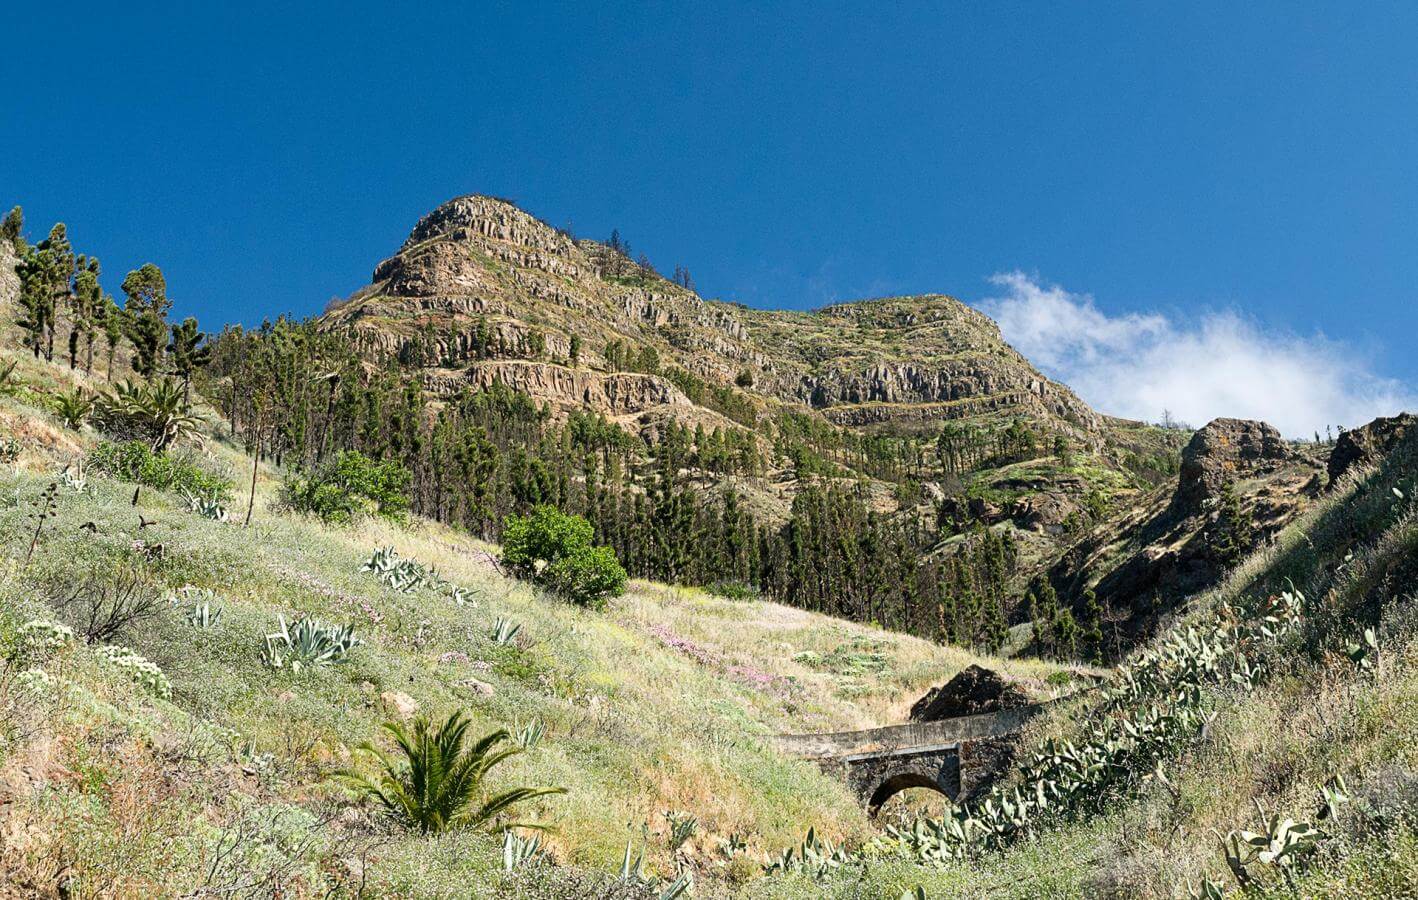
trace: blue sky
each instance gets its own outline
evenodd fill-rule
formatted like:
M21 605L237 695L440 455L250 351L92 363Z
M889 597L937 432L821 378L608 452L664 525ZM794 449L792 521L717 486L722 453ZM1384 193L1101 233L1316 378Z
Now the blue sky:
M100 255L111 291L126 270L151 259L167 271L178 314L197 314L207 326L287 311L307 315L360 286L425 211L462 192L495 193L588 237L619 231L664 270L687 264L703 294L765 306L798 308L882 293L946 292L1008 315L1013 341L1088 345L1092 335L1041 333L1039 297L1062 298L1083 316L1044 316L1058 327L1105 327L1162 316L1180 346L1227 319L1265 351L1281 346L1353 366L1333 408L1296 410L1293 430L1407 401L1418 374L1417 254L1418 6L1411 4L627 4L323 5L296 11L258 4L67 6L64 17L36 3L8 12L0 116L0 204L22 203L33 236L63 218L79 248ZM1195 417L1267 400L1261 383L1248 399L1183 395L1174 406ZM1086 367L1104 353L1096 346L1046 366L1063 379L1113 381ZM1155 399L1106 396L1100 387L1088 399L1128 415Z

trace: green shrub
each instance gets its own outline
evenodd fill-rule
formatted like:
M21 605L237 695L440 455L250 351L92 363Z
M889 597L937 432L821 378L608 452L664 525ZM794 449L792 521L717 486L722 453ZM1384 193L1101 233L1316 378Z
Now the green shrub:
M580 548L549 565L542 573L542 579L550 590L580 605L596 609L603 608L607 600L623 593L628 576L609 546Z
M606 600L623 592L628 576L610 548L592 546L594 533L591 525L582 517L563 513L551 506L540 505L527 517L509 517L504 528L502 562L513 574L532 580L576 604L598 609L605 605Z
M92 471L162 490L172 490L217 501L227 497L232 483L226 478L207 472L193 463L153 450L140 440L117 443L103 441L89 455L85 464Z
M294 511L311 514L330 524L344 524L367 515L377 515L400 520L410 507L407 492L411 478L409 470L395 460L376 461L356 451L344 451L307 473L298 474L285 481L282 497L284 504Z

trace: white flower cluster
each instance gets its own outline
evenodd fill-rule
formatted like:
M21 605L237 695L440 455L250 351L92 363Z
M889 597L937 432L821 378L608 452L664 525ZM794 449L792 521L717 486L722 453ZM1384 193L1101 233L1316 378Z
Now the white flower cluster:
M29 660L42 660L67 646L75 638L72 629L61 623L48 620L36 619L24 623L18 630L18 642L20 650Z
M56 679L42 669L36 668L31 668L17 674L15 683L19 691L37 696L44 696L55 685Z
M97 651L98 655L125 671L131 679L159 698L168 699L171 695L171 684L158 666L130 648L117 645L107 645Z

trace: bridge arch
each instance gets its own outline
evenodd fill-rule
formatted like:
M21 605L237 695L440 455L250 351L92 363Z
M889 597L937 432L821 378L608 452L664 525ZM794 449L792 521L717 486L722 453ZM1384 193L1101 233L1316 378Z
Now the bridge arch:
M918 771L904 771L889 776L876 785L868 798L866 805L870 816L876 817L885 803L898 793L911 788L925 788L933 790L947 797L952 795L939 783L938 779Z

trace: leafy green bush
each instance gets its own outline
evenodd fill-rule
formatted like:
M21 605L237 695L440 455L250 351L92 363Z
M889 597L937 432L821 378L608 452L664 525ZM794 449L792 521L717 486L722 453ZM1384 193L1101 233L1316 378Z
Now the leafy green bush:
M231 488L231 482L225 478L205 471L193 463L154 451L146 444L140 441L117 443L103 441L89 455L85 464L92 471L162 490L172 490L217 501L226 498Z
M610 548L592 546L594 533L591 525L582 517L563 513L551 506L540 505L527 517L509 517L504 528L502 562L516 575L533 581L577 604L597 609L602 608L606 600L623 592L628 576Z
M577 549L546 567L542 573L542 580L550 590L580 605L596 609L603 608L607 600L623 593L628 576L610 547L601 546Z
M344 524L367 515L379 515L394 519L401 519L410 506L407 492L411 478L409 470L395 460L376 461L356 451L344 451L307 473L298 474L288 479L283 486L283 502L291 510L311 514L330 524Z

